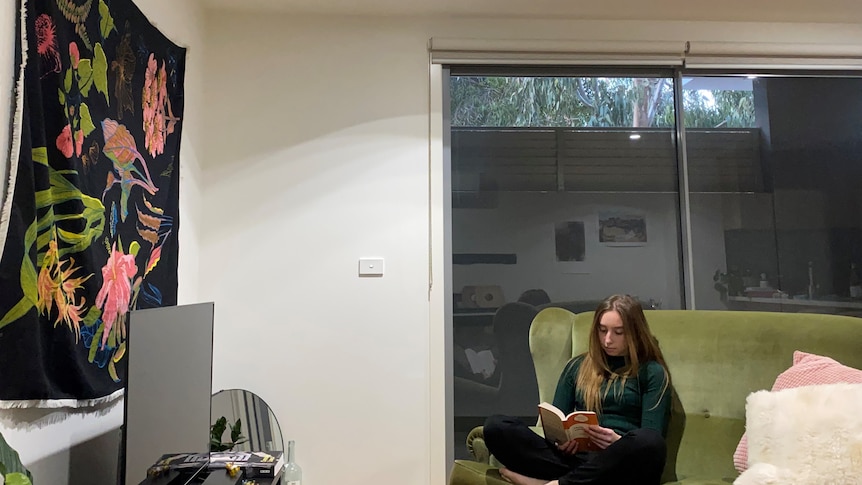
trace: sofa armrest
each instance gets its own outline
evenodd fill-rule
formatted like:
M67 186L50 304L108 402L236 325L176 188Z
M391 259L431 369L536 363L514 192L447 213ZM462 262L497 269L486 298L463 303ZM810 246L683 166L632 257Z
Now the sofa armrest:
M495 466L499 466L497 460L492 457L488 449L484 439L483 426L477 426L469 433L466 441L467 449L473 457L473 460L485 464L489 464ZM528 426L531 430L541 436L545 436L540 426Z
M467 435L466 444L468 450L472 456L474 461L486 464L490 464L490 453L485 443L482 426L477 426Z
M472 380L463 377L455 376L454 381L455 393L461 393L474 399L481 399L490 400L497 399L500 391L499 387L493 386Z

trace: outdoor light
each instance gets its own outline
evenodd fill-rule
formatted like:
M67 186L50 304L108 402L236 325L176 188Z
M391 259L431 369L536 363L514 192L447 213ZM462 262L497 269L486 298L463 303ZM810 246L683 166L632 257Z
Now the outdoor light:
M632 140L639 140L641 137L641 135L639 134L632 134L628 137Z

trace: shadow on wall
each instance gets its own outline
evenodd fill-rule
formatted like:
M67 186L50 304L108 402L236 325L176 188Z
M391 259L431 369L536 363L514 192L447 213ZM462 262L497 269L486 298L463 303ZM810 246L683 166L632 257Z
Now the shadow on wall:
M120 429L114 429L70 448L32 463L28 467L33 475L33 484L45 484L49 482L39 477L50 477L52 482L59 479L67 478L63 483L70 485L83 485L117 483L118 452L120 444Z

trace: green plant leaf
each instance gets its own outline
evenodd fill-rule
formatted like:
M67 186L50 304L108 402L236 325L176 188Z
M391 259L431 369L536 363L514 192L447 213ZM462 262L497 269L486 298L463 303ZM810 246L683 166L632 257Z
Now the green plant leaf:
M211 427L211 439L216 441L221 442L221 438L223 434L227 427L227 419L223 416L218 418L215 423Z
M81 233L66 231L57 227L57 232L60 239L65 243L72 245L77 245L86 240L86 235Z
M101 344L101 338L104 331L105 324L103 320L99 326L92 339L88 356L88 362L93 363L95 358L95 355L98 349Z
M241 420L237 419L234 425L231 426L231 441L235 443L242 437L241 430L242 425L241 424Z
M65 94L62 89L58 89L58 93L59 101L61 105L65 105L66 99Z
M100 27L101 33L102 38L106 39L115 28L114 20L107 5L104 0L100 0L99 3Z
M31 480L25 475L21 473L15 472L14 473L10 473L5 476L5 485L32 485Z
M109 375L115 383L116 382L120 382L120 378L118 376L114 360L113 359L108 362L108 371Z
M6 313L0 322L0 329L9 324L21 318L35 306L27 297L23 297L17 304Z
M78 64L77 71L79 82L79 89L83 96L88 96L93 83L93 68L90 59L81 59Z
M63 84L64 90L67 94L71 89L72 85L72 69L70 68L68 69L67 69L65 74Z
M101 309L94 305L93 307L92 305L83 319L82 324L84 326L92 326L95 322L101 315L102 313Z
M81 120L80 127L86 137L95 130L95 126L92 120L91 114L87 104L82 102L80 106L80 116Z
M38 147L31 150L31 155L33 162L41 164L47 166L48 164L47 147Z
M97 91L104 95L107 103L110 107L110 100L108 94L108 83L107 79L108 63L104 52L100 43L96 43L94 50L93 67L93 81L95 84Z
M117 346L118 334L119 331L118 328L121 324L121 320L118 318L111 327L106 344L108 348L113 348Z
M24 295L33 304L38 301L37 274L36 270L29 258L24 258L21 267L20 281Z

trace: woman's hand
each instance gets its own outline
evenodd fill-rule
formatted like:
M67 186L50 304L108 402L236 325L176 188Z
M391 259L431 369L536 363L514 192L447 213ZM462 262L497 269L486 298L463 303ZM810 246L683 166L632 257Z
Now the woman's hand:
M605 449L616 441L620 439L620 435L611 429L602 427L597 425L591 425L586 428L586 431L593 443L597 445L601 449Z
M557 449L561 452L567 455L573 455L577 452L578 444L577 440L572 439L566 442L557 444Z

